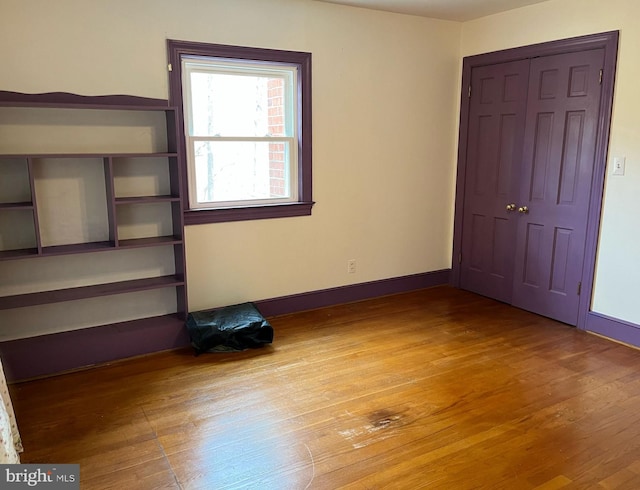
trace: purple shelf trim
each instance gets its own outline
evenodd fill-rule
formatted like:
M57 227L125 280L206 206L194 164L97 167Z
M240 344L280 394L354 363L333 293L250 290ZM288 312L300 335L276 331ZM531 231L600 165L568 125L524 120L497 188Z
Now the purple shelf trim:
M150 196L128 197L119 197L115 198L116 205L125 204L144 204L166 202L180 202L180 196L162 195L160 196Z
M36 248L14 250L0 251L0 260L7 259L14 259L27 257L42 257L72 254L101 252L122 249L164 246L178 244L182 243L182 238L178 236L162 236L160 237L151 237L120 240L117 246L111 241L90 242L86 243L62 245L43 247L42 252L39 256Z
M37 248L27 248L29 249L24 249L8 250L0 251L0 260L5 260L18 259L37 256Z
M140 110L156 110L161 109L168 110L172 109L166 99L160 99L123 95L86 96L62 92L55 92L35 94L30 94L7 91L0 91L0 106L27 107L85 108Z
M9 341L0 343L0 351L8 381L25 380L31 378L52 374L129 357L188 346L189 340L183 320L176 314L147 318L59 333Z
M55 290L0 297L0 310L17 308L76 300L155 289L180 286L184 286L184 280L174 275L132 280Z
M99 242L90 242L86 243L62 245L43 247L42 252L42 256L50 256L71 254L92 252L106 250L113 250L114 246L113 242L107 241L101 241Z
M0 209L33 209L33 204L30 202L19 202L15 203L0 203Z
M120 249L150 247L169 245L176 245L182 243L182 239L177 236L165 236L161 237L155 237L131 239L119 240L118 248Z
M154 153L130 153L110 154L105 156L111 157L115 159L124 158L142 158L165 157L176 157L179 155L174 152L158 152Z
M0 154L0 159L46 159L79 158L111 158L116 160L120 158L156 158L177 157L177 153L159 152L152 153L56 153L34 154Z

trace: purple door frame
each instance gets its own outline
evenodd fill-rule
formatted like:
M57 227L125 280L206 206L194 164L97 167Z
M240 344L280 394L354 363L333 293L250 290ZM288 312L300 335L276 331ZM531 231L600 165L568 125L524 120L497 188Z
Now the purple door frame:
M459 288L461 270L459 259L461 257L465 183L467 159L467 146L469 111L469 100L468 96L472 69L476 67L501 63L542 56L546 56L600 48L604 48L604 68L602 82L602 92L597 127L597 132L592 190L589 206L585 247L585 257L582 273L583 281L580 299L577 325L578 329L585 329L587 316L591 303L604 184L613 99L619 32L613 31L603 33L566 39L466 57L463 60L460 119L456 189L451 285Z

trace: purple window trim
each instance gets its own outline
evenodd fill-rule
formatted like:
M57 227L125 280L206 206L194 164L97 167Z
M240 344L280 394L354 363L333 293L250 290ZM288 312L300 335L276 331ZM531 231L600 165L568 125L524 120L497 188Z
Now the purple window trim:
M185 211L184 218L185 225L195 225L219 222L241 221L250 220L279 218L311 215L311 209L314 203L312 202L299 202L293 203L259 206L251 206L236 208L203 209L194 211Z
M190 225L222 222L310 215L314 202L312 198L312 139L311 122L312 118L311 87L311 53L303 52L234 46L173 40L167 40L168 58L171 68L169 72L169 104L176 107L178 131L178 152L179 166L182 172L184 215L185 225ZM299 160L298 165L298 201L293 203L217 209L189 209L186 151L186 143L184 131L184 124L181 57L210 57L293 64L298 66L299 73L298 82L298 130L299 134L298 149Z

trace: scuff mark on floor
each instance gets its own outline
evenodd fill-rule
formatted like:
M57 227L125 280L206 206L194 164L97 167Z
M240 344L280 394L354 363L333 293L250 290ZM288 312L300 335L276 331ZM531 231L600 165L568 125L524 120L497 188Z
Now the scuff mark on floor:
M315 477L315 463L313 455L308 445L304 443L304 445L308 452L311 460L311 464L312 472L311 478L304 490L307 490L311 485Z
M358 449L394 436L398 432L395 430L407 424L402 414L383 409L370 413L368 416L369 423L357 428L343 430L337 431L340 435L351 442L353 448Z

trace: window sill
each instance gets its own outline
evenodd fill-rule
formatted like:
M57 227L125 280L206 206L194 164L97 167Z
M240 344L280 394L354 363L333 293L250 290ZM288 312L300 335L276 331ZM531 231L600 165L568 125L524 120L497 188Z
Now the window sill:
M224 222L279 218L303 216L311 215L311 210L315 202L298 202L296 203L236 208L190 210L185 210L184 215L184 226Z

